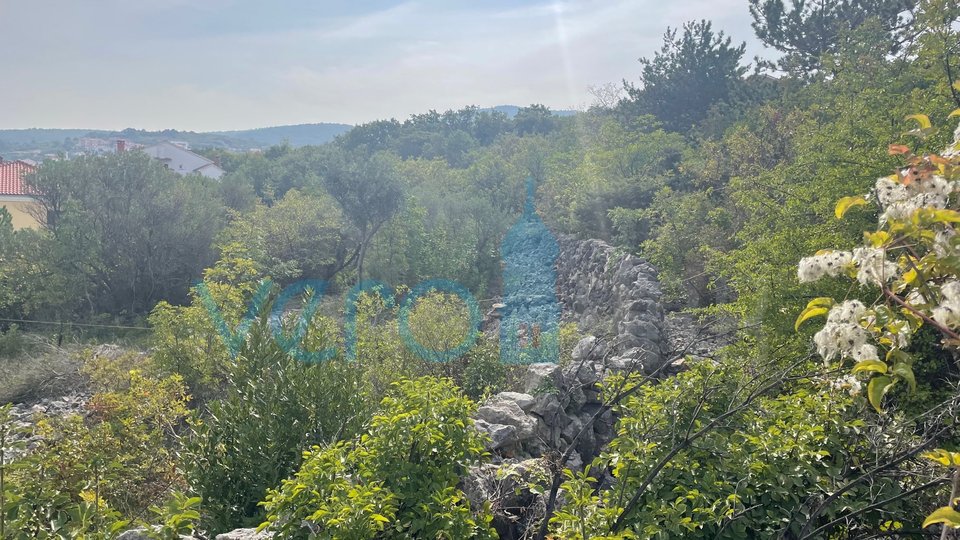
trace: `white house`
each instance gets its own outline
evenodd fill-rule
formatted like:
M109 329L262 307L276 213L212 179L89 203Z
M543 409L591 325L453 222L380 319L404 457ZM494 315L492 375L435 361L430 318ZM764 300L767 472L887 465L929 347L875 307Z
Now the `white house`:
M199 174L209 178L218 179L226 172L213 161L170 142L162 142L155 145L144 147L141 151L162 162L171 170L181 175Z

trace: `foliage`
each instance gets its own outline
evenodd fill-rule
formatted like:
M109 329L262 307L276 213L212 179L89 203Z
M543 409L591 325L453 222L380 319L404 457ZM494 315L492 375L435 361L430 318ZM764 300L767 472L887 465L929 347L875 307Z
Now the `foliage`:
M880 300L866 305L858 300L837 301L829 297L820 297L809 302L796 321L797 328L812 317L827 316L826 324L813 338L825 363L852 361L851 375L865 374L868 378L866 393L870 403L878 413L883 412L883 399L898 384L905 384L914 391L918 383L913 367L914 359L908 351L913 336L923 325L928 325L943 335L943 346L955 354L960 341L956 330L960 325L960 264L954 227L960 220L955 193L960 174L960 141L955 140L943 155L933 154L914 155L906 145L890 145L889 153L903 157L904 166L893 174L879 179L870 195L880 210L879 229L864 231L864 245L850 252L826 250L801 260L798 272L801 282L817 281L825 277L846 277L857 280L861 286L881 290ZM960 527L960 515L954 510L956 486L946 505L929 516L922 526L938 523ZM841 219L854 208L869 204L865 197L852 196L839 199L835 210L836 218ZM910 115L907 119L917 122L916 135L925 137L935 130L927 115ZM956 482L960 484L960 471L948 452L942 450L927 457L945 456L944 464L955 468ZM960 114L960 108L950 115Z
M47 161L34 173L26 176L26 182L36 191L50 240L47 246L47 271L64 273L67 288L57 293L76 299L70 308L94 314L103 312L130 315L143 313L161 299L175 300L185 297L187 283L212 261L212 240L222 225L223 212L214 181L200 177L180 177L169 171L159 162L140 152L126 152L104 157L83 157L72 160Z
M313 195L302 193L294 189L289 191L271 206L259 205L237 217L223 232L222 242L225 246L235 244L244 246L263 274L283 285L299 279L329 280L349 263L353 241L336 202L324 193Z
M702 20L698 22L687 22L682 29L682 34L678 35L678 29L668 29L664 36L664 46L651 58L642 58L641 88L627 84L627 91L631 100L624 105L641 114L653 114L671 131L685 132L704 119L712 105L728 100L747 69L740 64L746 45L733 46L731 38L725 37L722 31L714 33L710 21Z
M93 395L86 418L76 414L64 417L37 418L29 434L38 438L37 447L11 459L4 455L3 519L8 538L110 538L133 523L133 519L155 503L165 500L170 492L182 483L171 449L174 429L186 414L186 399L182 382L178 378L152 379L132 370L128 376L128 388L121 392L107 391ZM18 445L16 432L26 430L12 422L5 410L0 412L0 438L6 438L2 449L5 454Z
M231 382L221 396L193 414L190 419L190 428L180 460L192 491L203 499L202 512L204 530L222 532L259 523L263 516L257 505L268 491L300 466L302 448L350 437L359 429L367 410L361 372L340 356L315 364L307 364L279 345L269 322L267 307L250 328L235 358L225 361L225 378ZM335 344L334 329L328 320L314 316L299 345L307 350L319 350Z
M885 52L895 52L901 44L900 39L907 33L904 14L916 8L920 2L916 0L884 0L867 2L856 0L791 0L789 9L785 0L750 0L750 10L756 35L766 45L786 54L777 64L782 70L802 75L814 71L820 67L823 56L841 49L844 39L850 39L850 32L871 20L876 20L887 44Z
M303 466L294 477L283 482L279 489L270 492L265 503L269 519L263 526L275 531L279 538L303 538L308 527L313 538L471 538L493 538L488 511L483 508L476 517L457 485L466 468L479 457L483 447L479 434L471 429L469 416L474 406L449 380L423 378L396 382L361 436L353 441L313 449L306 454Z

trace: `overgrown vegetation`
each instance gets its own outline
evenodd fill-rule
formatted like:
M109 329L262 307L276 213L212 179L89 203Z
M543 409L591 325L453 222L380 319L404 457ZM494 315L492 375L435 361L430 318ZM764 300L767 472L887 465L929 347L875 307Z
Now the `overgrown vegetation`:
M540 215L555 231L609 242L656 264L671 306L732 319L741 327L733 344L669 380L635 373L606 378L597 417L611 410L618 420L616 436L584 470L569 470L569 451L543 457L547 477L533 486L545 510L527 537L575 539L676 538L860 538L948 536L960 517L959 365L958 152L953 129L960 98L960 7L948 0L800 2L748 0L758 38L784 55L772 66L746 64L743 48L705 20L666 32L663 48L638 65L639 81L598 93L598 103L572 117L555 116L541 104L523 108L514 118L473 108L367 123L320 147L277 146L259 154L219 154L228 175L218 184L196 177L179 178L139 153L46 162L27 180L43 202L44 230L13 230L9 214L0 213L0 401L33 401L45 385L85 385L92 394L84 410L64 415L14 416L11 406L0 408L0 538L110 538L136 525L160 537L262 526L281 538L490 538L491 509L467 503L460 480L470 466L490 460L469 418L480 399L516 387L524 366L503 366L494 336L474 336L464 301L434 289L420 296L399 325L402 295L425 280L443 278L461 282L487 308L502 290L499 242L522 209L524 178L534 178ZM146 351L109 355L80 352L77 324L110 326L118 334L147 323ZM430 362L404 344L409 337L432 350L448 350L467 339L470 349L450 362ZM579 331L565 324L559 340L564 362L568 362ZM296 296L274 310L281 286L314 279ZM344 301L358 283L368 285L353 304ZM826 315L825 328L805 321Z

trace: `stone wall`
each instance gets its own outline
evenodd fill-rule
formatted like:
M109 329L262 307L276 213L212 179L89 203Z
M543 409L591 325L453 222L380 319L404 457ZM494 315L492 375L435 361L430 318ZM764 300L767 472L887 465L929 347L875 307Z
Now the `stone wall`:
M669 355L670 347L666 336L665 313L661 301L662 295L656 269L644 259L622 252L599 240L580 240L565 236L560 238L560 255L557 265L557 292L562 305L564 320L576 322L581 333L603 337L610 348L606 353L609 357L619 357L638 361L648 373L661 367Z

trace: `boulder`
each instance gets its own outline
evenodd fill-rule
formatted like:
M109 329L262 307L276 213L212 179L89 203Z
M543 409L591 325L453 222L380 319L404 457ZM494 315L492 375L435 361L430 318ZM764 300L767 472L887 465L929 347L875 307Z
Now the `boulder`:
M547 392L561 387L562 383L562 376L560 368L557 364L551 363L537 363L529 365L522 379L521 384L524 392L530 394L534 395Z
M500 392L496 397L502 400L505 399L514 401L525 412L529 412L534 405L535 401L535 398L529 394L514 392Z
M532 437L536 426L534 420L528 417L516 402L508 399L499 399L495 395L478 409L476 415L477 419L482 420L490 424L499 424L516 427L516 437L522 441Z
M517 428L512 425L498 424L494 423L492 424L483 420L474 420L475 429L488 436L487 449L494 450L506 448L514 445L520 442L517 436Z

